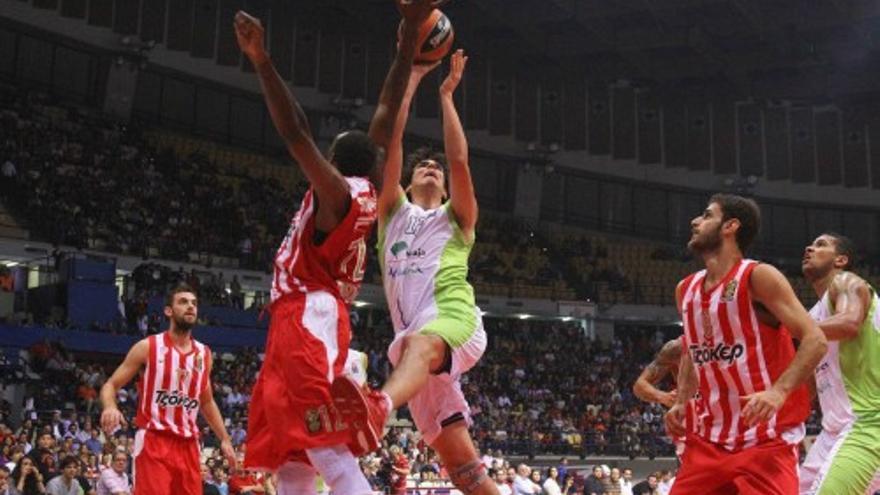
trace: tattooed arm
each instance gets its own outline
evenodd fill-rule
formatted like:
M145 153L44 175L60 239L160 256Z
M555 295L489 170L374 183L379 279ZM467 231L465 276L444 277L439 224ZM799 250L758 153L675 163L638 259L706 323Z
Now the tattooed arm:
M633 390L634 394L643 401L661 404L670 408L674 403L676 398L676 391L664 392L655 387L674 369L678 369L682 350L681 339L677 338L666 343L657 354L654 359L643 371L634 383Z

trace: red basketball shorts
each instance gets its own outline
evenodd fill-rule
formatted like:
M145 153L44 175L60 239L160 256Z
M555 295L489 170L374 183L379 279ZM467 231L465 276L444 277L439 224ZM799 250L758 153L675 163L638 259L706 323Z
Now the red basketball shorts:
M343 372L351 336L348 310L343 302L327 292L319 291L300 295L286 296L273 304L264 362L255 384L250 404L245 465L250 468L274 472L287 460L304 460L303 449L349 443L350 432L337 416L330 393L330 386L335 376Z
M694 494L709 495L798 495L797 447L779 439L735 452L729 452L695 435L689 435L682 459L682 464L669 495L690 495Z
M198 440L194 438L184 438L174 434L142 429L137 432L133 449L134 461L133 477L134 483L133 495L167 495L172 493L186 495L202 495L202 488Z

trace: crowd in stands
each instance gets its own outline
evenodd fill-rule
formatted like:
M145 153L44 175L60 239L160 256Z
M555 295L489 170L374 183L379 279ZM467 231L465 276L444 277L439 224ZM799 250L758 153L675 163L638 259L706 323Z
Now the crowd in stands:
M216 143L117 123L84 108L65 106L40 93L0 84L0 189L8 199L4 204L30 231L32 238L58 244L154 258L269 271L273 255L307 186L294 167L284 166L264 155L220 148ZM540 231L526 221L488 212L483 213L471 262L472 280L479 293L520 297L563 299L586 298L601 303L671 305L675 284L696 266L681 246L588 233L550 233ZM799 275L799 265L789 270L799 294L809 302L813 297ZM369 256L365 280L378 284L381 278L375 256ZM241 300L225 297L221 289L215 292L217 302L232 305ZM870 264L863 272L876 284L880 270ZM231 279L224 288L233 288Z
M661 426L661 409L636 401L628 390L638 370L632 363L645 363L666 335L633 331L607 348L587 339L576 324L487 318L490 347L483 362L465 377L463 387L473 407L474 435L487 455L483 457L499 482L514 483L502 456L556 453L576 456L626 454L632 457L670 454ZM134 384L120 390L116 400L130 424L110 437L97 429L99 410L97 391L119 359L108 356L77 357L58 343L40 342L29 348L29 371L41 378L27 381L22 417L10 417L9 403L3 406L0 423L17 426L2 433L0 461L17 463L36 446L49 441L40 439L44 432L51 433L53 458L43 479L62 472L61 463L70 455L78 459L84 477L94 486L103 467L112 468L114 451L130 451L137 391ZM390 490L402 482L443 486L446 475L437 458L411 429L401 426L386 437L385 449L362 459L362 468L377 491ZM249 394L262 357L256 350L244 349L233 354L217 353L212 380L215 398L227 422L235 447L242 452L246 447L246 417ZM390 370L384 351L391 337L383 312L355 315L356 346L369 354L371 382L380 384ZM223 464L223 460L210 454L206 461L206 479L231 485L238 471ZM213 453L219 444L206 426L202 438L206 452ZM572 490L578 490L586 481L580 477L570 481ZM406 409L397 416L406 423ZM556 480L564 489L565 475ZM542 472L541 485L550 472Z
M0 161L11 172L2 179L10 200L4 203L29 229L33 237L56 244L174 260L190 260L192 255L236 259L245 267L266 270L298 202L296 194L291 194L275 180L245 174L236 176L226 174L197 150L186 156L175 155L171 150L151 147L139 129L112 121L80 109L55 105L48 96L4 86L0 88L0 128L4 137L0 147Z

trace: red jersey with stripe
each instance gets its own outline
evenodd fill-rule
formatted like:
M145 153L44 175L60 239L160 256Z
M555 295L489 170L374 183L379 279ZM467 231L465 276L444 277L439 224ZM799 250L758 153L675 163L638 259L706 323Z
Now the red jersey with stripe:
M343 219L319 244L315 243L315 223L316 199L313 189L309 189L292 221L288 232L277 252L274 264L274 275L271 293L273 303L284 295L321 290L327 291L349 303L353 301L360 287L364 272L366 257L366 238L377 217L375 188L367 178L347 177L351 198L349 210Z
M684 326L684 342L698 374L700 398L696 406L697 417L691 430L704 439L731 451L747 448L781 437L797 441L793 436L802 436L803 424L809 413L809 402L806 387L801 387L790 394L782 408L768 421L748 428L742 418L740 397L769 389L790 364L796 353L790 333L784 326L773 328L759 321L750 294L750 277L758 262L746 259L737 263L723 279L713 287L705 287L706 269L691 275L683 281L684 290L680 309Z
M207 368L211 355L209 348L192 338L192 350L184 355L174 347L168 331L148 337L149 349L148 360L137 384L139 401L135 423L141 429L167 432L186 438L196 438L200 435L197 423L201 394L209 385L209 378Z

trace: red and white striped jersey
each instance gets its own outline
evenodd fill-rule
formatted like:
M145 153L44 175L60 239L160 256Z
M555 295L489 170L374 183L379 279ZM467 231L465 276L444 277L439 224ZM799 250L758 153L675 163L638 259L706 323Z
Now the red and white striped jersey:
M357 294L363 277L367 252L366 239L377 217L375 188L367 178L347 177L351 196L350 208L343 220L333 229L319 245L315 245L315 197L313 189L308 190L297 213L294 217L288 232L277 252L274 264L275 268L271 294L273 302L286 294L325 290L351 304Z
M742 419L740 397L768 389L788 367L796 354L790 333L784 326L773 328L758 321L750 293L750 275L758 263L753 260L740 260L722 280L713 287L704 287L706 269L684 278L681 311L684 328L685 350L689 353L698 375L700 396L696 408L697 418L691 430L704 439L731 451L747 448L779 437L790 430L802 431L802 425L810 411L806 386L791 393L784 405L770 421L748 428Z
M211 357L210 348L192 338L192 350L184 355L175 348L167 331L148 337L149 351L147 363L137 384L139 401L135 423L141 429L164 431L186 438L196 438L200 435L197 423L201 395L209 384L208 367Z

